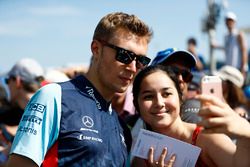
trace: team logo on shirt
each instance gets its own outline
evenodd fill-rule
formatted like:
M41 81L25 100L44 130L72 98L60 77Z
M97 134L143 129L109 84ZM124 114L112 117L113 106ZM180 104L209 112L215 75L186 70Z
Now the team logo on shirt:
M35 123L39 125L41 124L42 120L42 119L34 115L24 115L22 119L22 121L28 122L26 121L30 122Z
M82 122L86 127L91 128L93 127L94 123L93 119L88 116L83 116L82 118Z
M84 88L86 88L88 93L92 98L95 102L97 107L99 110L103 108L101 108L101 103L97 100L94 94L94 89L91 87L87 86Z
M31 111L36 111L42 113L45 111L46 107L47 106L37 103L31 103L29 106L28 110Z
M82 131L86 131L93 132L97 134L100 133L97 130L93 129L88 129L91 128L94 126L94 122L92 118L88 116L83 116L82 118L82 122L85 127L86 127L88 128L83 128L79 129ZM78 137L79 140L90 140L96 142L101 142L102 144L103 140L101 138L87 135L83 134L80 134Z

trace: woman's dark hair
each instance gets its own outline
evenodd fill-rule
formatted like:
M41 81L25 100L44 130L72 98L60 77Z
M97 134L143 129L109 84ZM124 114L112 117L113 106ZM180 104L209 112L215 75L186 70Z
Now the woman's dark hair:
M136 110L140 113L139 109L138 100L139 93L141 88L141 84L144 78L151 74L156 72L159 71L165 72L168 77L173 81L177 90L179 97L181 103L182 101L182 94L179 83L178 77L174 72L170 66L167 66L158 65L154 66L149 66L140 71L136 76L133 83L133 102Z
M227 102L230 106L230 107L234 109L235 108L242 105L249 106L247 105L248 101L247 98L246 98L242 89L231 82L232 81L227 80L225 81L227 86L227 90L224 91L223 94L224 92L224 97Z

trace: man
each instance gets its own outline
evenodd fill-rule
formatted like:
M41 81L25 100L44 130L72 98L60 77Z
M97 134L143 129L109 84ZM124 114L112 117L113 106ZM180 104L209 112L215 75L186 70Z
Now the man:
M44 70L42 67L36 60L28 58L23 58L16 63L7 74L7 76L2 78L4 78L5 85L7 94L6 98L10 106L6 108L11 111L1 111L0 116L0 123L3 123L9 125L18 125L24 110L27 104L34 93L41 87L41 83L44 79Z
M124 13L111 13L102 18L96 27L91 45L92 57L89 69L85 76L80 76L70 81L58 84L49 84L44 87L34 95L26 109L13 144L8 166L30 167L29 166L62 166L93 166L97 167L106 166L125 166L127 161L127 155L130 148L131 138L129 131L119 120L116 112L111 111L110 102L116 92L123 93L130 84L138 70L145 67L150 61L146 54L152 33L148 26L135 16Z
M7 82L10 94L10 100L13 105L16 105L23 109L25 108L28 102L34 93L41 87L41 83L44 79L44 70L38 62L33 59L27 58L23 58L16 63L8 73L7 75L6 82Z
M212 44L212 47L217 48L224 49L225 51L225 65L229 65L234 67L240 70L245 78L246 78L247 73L248 69L248 65L247 46L246 41L244 37L243 32L239 31L236 27L236 23L237 19L236 15L232 12L228 12L225 17L225 23L228 30L228 34L226 34L225 38L225 42L224 47L222 46L217 45L214 41Z
M196 71L202 72L206 67L205 68L206 64L204 60L203 55L198 52L197 47L197 42L195 38L192 37L188 39L187 42L187 51L188 51L194 55L196 59L197 63L196 61L196 65L194 69L191 70Z
M6 145L2 144L1 147L4 147L1 153L7 153L9 148L4 146L10 146L16 133L17 127L20 121L25 108L34 93L41 87L41 83L44 79L44 70L38 62L33 59L27 58L23 58L16 63L10 70L5 78L4 84L6 84L5 88L7 93L5 106L1 106L0 119L0 126L1 134L0 132L1 143L6 143ZM5 163L2 160L1 163ZM4 155L2 154L1 158Z

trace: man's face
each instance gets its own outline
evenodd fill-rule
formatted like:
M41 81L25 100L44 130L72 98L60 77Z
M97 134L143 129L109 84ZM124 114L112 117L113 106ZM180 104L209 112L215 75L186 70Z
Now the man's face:
M235 21L231 19L226 19L225 22L227 27L229 31L233 29L235 25Z
M193 43L189 43L187 49L189 52L194 53L195 53L195 45Z
M180 84L180 88L184 96L185 96L185 95L187 92L188 88L188 84L189 82L185 80L183 76L180 74L178 74L178 79ZM189 68L182 63L183 62L175 61L171 61L171 64L170 62L166 65L169 65L177 68L181 70L189 71L190 73L190 68Z
M16 82L16 78L14 77L10 77L7 81L8 86L10 95L10 101L11 103L15 103L16 99L17 101L18 95L18 91Z
M105 95L103 96L112 97L114 93L118 92L119 93L125 92L127 88L131 83L135 75L139 70L136 66L136 62L134 59L130 64L125 64L116 60L117 50L104 44L99 42L101 48L101 52L95 58L97 71L97 78L99 83L99 87L101 87L101 91L103 91ZM146 55L148 47L147 41L143 38L137 37L124 30L119 30L110 41L104 41L114 46L122 48L132 52L138 55Z

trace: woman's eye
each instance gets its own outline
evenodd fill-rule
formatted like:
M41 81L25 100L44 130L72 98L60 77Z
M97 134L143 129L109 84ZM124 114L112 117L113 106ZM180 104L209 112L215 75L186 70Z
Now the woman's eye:
M142 98L145 100L149 100L153 98L153 95L146 95Z
M163 92L162 96L165 97L167 97L173 93L167 92Z

